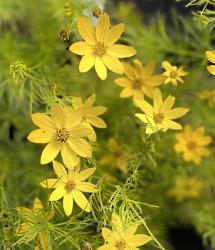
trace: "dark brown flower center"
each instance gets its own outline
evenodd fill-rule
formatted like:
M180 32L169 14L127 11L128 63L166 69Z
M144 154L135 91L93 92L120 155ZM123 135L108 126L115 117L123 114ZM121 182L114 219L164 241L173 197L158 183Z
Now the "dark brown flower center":
M154 115L154 119L155 123L161 123L162 122L164 118L164 114L162 113L158 113Z
M69 180L66 184L65 187L64 187L67 192L70 192L75 189L76 185L75 185L74 181Z
M103 56L105 54L106 50L106 48L103 42L99 42L95 45L94 50L94 54L98 56Z
M127 245L125 241L124 240L120 240L116 242L115 247L120 250L125 249Z
M62 129L58 129L56 132L56 136L58 141L64 143L62 142L66 142L70 137L71 136L70 131L65 128L60 128Z
M192 141L191 141L187 143L187 148L190 150L194 150L195 149L197 145L196 142Z
M170 78L171 78L175 79L178 75L177 76L177 71L174 71L170 72Z
M133 83L133 88L136 89L141 89L142 85L142 80L138 78L136 78Z

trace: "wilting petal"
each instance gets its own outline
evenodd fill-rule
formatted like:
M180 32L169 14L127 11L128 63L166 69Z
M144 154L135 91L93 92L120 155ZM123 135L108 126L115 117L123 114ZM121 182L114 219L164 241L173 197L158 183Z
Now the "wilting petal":
M61 143L60 143L56 141L53 141L46 145L46 146L43 150L40 161L41 164L46 164L54 160L54 159L58 154L61 148Z
M114 44L107 48L107 53L112 56L114 57L121 58L125 58L130 57L136 54L136 50L133 48L129 46L118 44Z
M86 17L79 17L78 20L77 24L79 33L84 40L93 45L96 43L95 34L95 33L94 29L92 25Z
M77 183L77 189L81 191L81 192L85 192L89 193L96 192L99 190L97 186L91 183L87 182L79 182L81 183Z
M70 147L74 152L83 157L91 157L92 155L92 148L90 144L85 140L81 138L72 138L72 139L68 141L68 143Z
M125 25L122 23L120 23L120 24L112 26L111 28L107 30L106 35L104 41L105 44L107 45L111 45L115 43L120 37L124 30Z
M60 163L56 161L53 161L53 167L56 174L61 181L67 181L67 172L64 166Z
M109 16L105 13L101 15L98 22L96 29L96 37L99 42L103 42L106 36L106 34L108 30L110 27L110 21Z
M82 72L86 72L88 71L94 66L95 62L95 56L91 55L93 54L89 54L84 56L83 56L80 62L79 67L79 71Z
M72 191L74 200L80 208L87 212L90 212L91 211L91 207L88 201L84 195L83 193L76 189Z
M115 57L111 56L107 54L106 54L102 57L103 61L107 67L109 69L114 72L118 74L123 74L124 70L122 63Z
M54 190L51 194L49 198L49 201L56 201L60 199L65 195L66 191L63 185L62 187L60 187Z
M53 132L49 131L47 131L40 129L36 129L38 130L34 130L28 135L27 139L32 142L37 143L48 143L53 140Z
M81 181L85 180L89 177L95 172L96 168L94 166L93 168L89 168L80 172L77 177L77 181L81 182Z
M68 216L72 214L73 206L73 197L72 192L68 192L70 193L66 193L64 196L63 201L63 207L66 214Z
M93 46L90 44L86 42L80 41L81 42L77 42L73 44L69 47L69 50L74 53L80 55L87 55L92 54L93 50Z
M56 130L56 126L55 126L53 121L51 117L45 114L41 113L35 113L31 115L32 120L34 124L35 124L42 129L47 130L53 131Z
M105 80L107 77L107 70L105 65L101 57L96 57L95 62L95 69L97 73L101 80Z

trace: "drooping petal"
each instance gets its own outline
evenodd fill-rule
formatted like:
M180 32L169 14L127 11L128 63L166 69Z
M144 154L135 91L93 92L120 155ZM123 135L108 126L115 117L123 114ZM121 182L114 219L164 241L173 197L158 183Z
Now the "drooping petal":
M68 141L68 143L70 147L74 152L83 157L91 157L92 155L92 148L90 144L85 140L81 138L72 138L72 139Z
M65 193L63 200L63 207L66 214L68 216L72 214L73 206L73 197L72 192L68 192L70 193Z
M61 181L67 181L67 172L65 168L62 164L57 161L53 161L53 167L56 174Z
M128 240L129 244L136 247L141 246L147 244L151 239L152 241L152 237L144 234L137 234L135 235L134 235Z
M206 51L206 53L205 53L208 60L214 64L215 64L215 51Z
M87 115L87 120L92 126L100 128L106 128L107 126L105 122L100 118L98 117L89 115L88 117Z
M60 199L65 195L66 191L64 187L65 186L61 186L61 187L56 188L51 194L49 198L49 201L56 201Z
M108 30L110 27L110 21L109 16L105 13L101 15L98 22L96 29L96 37L99 42L103 42L106 36L106 34Z
M101 57L96 57L95 62L95 69L97 73L101 80L105 80L107 77L107 70L105 65Z
M95 33L94 29L92 25L89 21L88 18L84 17L79 17L77 23L77 25L79 33L84 40L93 45L96 43L95 34Z
M125 25L122 23L120 23L120 24L112 26L111 28L107 30L106 35L104 41L105 44L109 46L110 45L114 44L120 37L124 30Z
M37 143L48 143L53 140L53 138L54 136L52 131L47 131L40 129L36 129L38 130L34 130L28 135L27 139L32 142Z
M99 190L97 186L91 183L87 182L79 182L81 183L77 183L77 189L81 191L81 192L85 192L89 193L96 192Z
M73 193L73 196L74 200L80 208L87 212L90 212L91 211L91 207L90 204L86 198L83 193L76 189L74 189L72 193Z
M102 58L104 63L107 67L109 69L115 73L119 74L123 74L124 70L122 63L120 62L118 58L111 56L107 54L104 54Z
M56 128L56 126L55 126L53 121L51 117L45 114L41 113L35 113L31 115L32 120L34 124L36 124L39 128L50 131L54 131Z
M125 58L130 57L136 54L137 53L135 49L132 47L124 45L118 44L114 44L110 46L107 49L107 53L112 56L114 57L121 58Z
M80 172L77 177L77 181L79 181L80 182L85 180L93 174L96 170L96 169L94 166L93 168L89 168Z
M62 146L61 151L61 155L64 163L66 167L70 169L74 169L74 168L77 164L78 163L78 159L77 155L70 147L67 143L64 143Z
M53 118L54 122L57 127L57 128L61 128L65 127L66 121L67 121L67 117L65 108L64 108L59 104L54 104L51 108L51 117Z
M146 114L149 116L153 116L153 108L149 103L142 99L143 100L136 100L136 103L139 108Z
M80 61L79 67L79 71L82 72L86 72L88 71L94 66L95 62L95 56L91 54L90 54L83 56Z
M80 55L87 55L92 54L94 46L93 48L93 45L92 45L88 43L83 41L78 41L80 42L77 42L73 44L69 47L69 50L74 53Z
M48 143L44 149L43 149L40 161L41 164L46 164L54 160L55 158L58 154L61 148L61 143L60 143L57 141L53 141L49 143Z
M63 185L64 184L60 181L62 180L56 179L47 179L45 180L41 182L40 181L40 185L44 188L51 188L49 189L53 188L57 188Z
M166 118L171 120L172 119L176 119L181 117L185 115L189 110L190 109L184 108L175 108L171 110L165 114L165 116Z

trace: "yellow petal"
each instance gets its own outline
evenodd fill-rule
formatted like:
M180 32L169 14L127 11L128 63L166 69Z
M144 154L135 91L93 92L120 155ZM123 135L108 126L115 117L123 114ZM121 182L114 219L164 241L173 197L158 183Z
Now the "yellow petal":
M215 64L215 51L206 51L206 53L205 53L208 60L214 64Z
M81 191L81 192L85 192L89 193L96 192L99 190L97 186L91 183L87 182L79 182L81 183L77 183L77 189Z
M70 130L72 138L73 137L84 137L88 136L91 132L91 129L83 123L81 124L83 125L79 125L72 127Z
M64 196L63 201L63 207L66 214L68 216L72 214L73 206L73 197L72 192L68 192L70 193L66 193Z
M41 201L37 198L34 200L33 206L33 210L39 209L39 210L43 209L43 206Z
M110 250L114 249L114 245L110 244L106 244L96 249L97 250Z
M107 126L105 122L100 118L95 116L89 116L88 115L87 120L92 126L100 128L106 128Z
M52 131L54 131L56 128L52 119L48 115L40 113L35 113L31 115L32 120L34 124L35 124L42 129Z
M44 149L43 150L40 161L41 164L46 164L54 160L54 159L58 154L61 148L61 144L60 143L56 141L51 141L53 142L48 143Z
M49 201L56 201L60 199L65 195L66 191L64 187L64 186L60 187L59 187L54 190L51 194L49 198Z
M166 70L168 71L172 71L173 67L169 62L165 61L162 62L162 67Z
M125 238L130 237L135 234L136 231L138 226L136 225L132 226L131 226L125 230L125 237L127 237Z
M96 107L89 108L88 112L90 115L97 116L104 114L107 110L107 108L103 106L94 106Z
M125 73L130 79L134 80L136 78L135 73L135 68L128 63L124 62L122 63L124 68Z
M168 119L164 119L162 123L162 125L166 128L173 129L174 130L178 130L182 129L182 126L180 124Z
M53 136L53 132L49 131L45 131L41 129L36 129L38 130L34 130L28 135L27 139L32 142L37 143L48 143L53 140L54 134Z
M130 57L136 54L137 53L135 49L129 46L119 44L115 44L110 46L107 48L107 53L112 56L114 57L121 58L125 58Z
M142 99L143 100L136 100L136 103L139 108L146 114L149 116L153 116L153 108L149 103Z
M170 95L165 99L165 101L163 103L162 110L160 111L165 113L170 111L173 106L175 101L175 97L174 97Z
M93 45L96 43L95 34L95 33L94 29L92 25L86 17L79 17L78 20L77 24L79 33L84 40Z
M120 23L120 24L112 26L108 31L107 29L106 35L104 41L105 44L109 46L110 45L114 44L120 37L124 30L125 25L122 23Z
M165 117L168 119L176 119L181 117L185 115L189 110L190 109L184 108L176 108L169 111L169 112L165 114Z
M112 232L111 230L105 227L103 228L102 229L102 235L106 242L108 242L110 239Z
M104 63L107 67L109 69L115 73L119 74L123 74L124 70L122 63L119 61L120 60L107 54L105 54L102 58Z
M88 71L94 66L95 62L95 58L92 54L88 54L88 55L83 56L81 59L79 66L79 71L82 72L86 72Z
M215 66L213 65L211 65L207 67L207 69L209 72L210 73L213 75L215 75Z
M42 248L43 249L47 249L48 247L48 239L49 237L47 232L41 232L38 234L39 242L40 240L40 244Z
M110 21L109 17L105 12L104 14L100 16L96 29L96 37L99 42L103 42L106 36L106 34L108 30L110 27Z
M153 99L153 103L155 111L159 113L161 110L161 106L163 105L163 101L161 91L158 89L156 89L154 93Z
M141 78L144 80L148 78L148 77L152 75L155 69L156 64L154 60L150 60L144 68L141 74Z
M96 98L96 94L92 94L91 96L87 98L84 104L88 107L94 106L93 105L94 103Z
M80 208L87 212L90 212L91 211L91 207L88 201L84 195L83 193L76 189L72 191L74 200Z
M122 98L126 98L131 97L134 93L134 91L129 87L127 87L121 91L120 96Z
M128 239L129 244L135 247L137 247L147 244L151 239L152 241L152 237L144 234L135 234L137 235L133 235L130 239Z
M74 53L80 55L87 55L92 54L93 50L94 47L90 44L86 42L80 41L81 42L77 42L73 44L69 47L69 50Z
M51 108L51 115L57 128L61 128L65 127L66 121L67 121L66 110L59 104L54 104Z
M122 227L122 223L120 218L119 215L114 212L112 215L111 221L114 229L121 229Z
M92 148L90 144L85 140L81 138L72 138L72 139L68 141L68 143L70 147L74 152L83 157L91 157L92 155Z
M43 181L39 184L44 188L56 188L62 186L62 182L58 179L48 179Z
M75 109L79 108L83 105L82 98L80 97L74 97L73 95L72 100L72 104Z
M132 85L132 81L130 79L126 78L119 78L115 80L115 83L120 86L125 87L131 87Z
M94 166L93 168L89 168L80 172L77 177L77 181L81 182L81 181L85 180L89 177L95 172L96 168Z
M84 107L79 107L81 108L77 108L77 109L72 111L68 111L66 115L67 115L66 124L62 127L65 127L69 129L70 129L79 124L82 120L84 116L85 112L85 111Z
M145 85L151 86L155 87L160 85L164 82L165 78L163 75L153 75L150 77L146 80L145 79L145 83L144 81Z
M57 161L53 161L53 166L55 173L61 181L67 181L67 172L65 168L62 164Z
M95 69L97 73L101 80L105 80L107 77L107 70L105 65L101 57L96 57L95 62Z
M201 145L202 146L210 144L212 142L212 138L209 136L201 136L203 137L199 137L198 141L198 145Z
M70 169L74 169L74 168L77 164L78 163L78 159L77 155L70 147L67 143L64 143L62 146L61 151L61 155L64 163L66 167Z

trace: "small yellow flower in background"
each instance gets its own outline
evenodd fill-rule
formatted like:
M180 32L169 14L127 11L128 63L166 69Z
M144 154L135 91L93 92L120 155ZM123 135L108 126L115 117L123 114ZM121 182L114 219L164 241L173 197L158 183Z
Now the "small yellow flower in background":
M80 72L87 72L94 66L97 73L99 77L104 81L107 77L107 68L112 71L118 74L122 74L124 71L123 65L118 58L127 58L132 56L136 54L136 50L134 48L124 45L118 44L114 44L120 37L124 30L124 24L122 23L111 27L110 22L109 16L105 13L100 16L96 29L94 29L92 25L86 17L79 17L77 24L79 33L84 40L84 41L77 42L71 45L69 50L74 53L83 56L80 61L79 68Z
M109 165L113 167L115 167L115 166L119 169L125 174L127 171L128 160L131 159L132 156L131 156L130 152L129 152L113 138L109 138L107 143L110 153L107 154L102 157L99 162L102 165Z
M173 106L176 98L170 95L163 101L162 95L160 90L156 89L154 93L153 100L153 106L143 99L141 100L137 100L137 105L144 113L145 114L137 113L134 115L140 119L140 120L146 124L146 134L151 134L160 131L166 132L169 129L178 130L182 129L182 126L178 123L174 122L173 119L176 119L181 117L185 115L189 110L190 109L184 108L176 108L172 109Z
M175 185L172 189L169 190L168 195L172 197L174 197L177 202L180 202L186 199L194 198L198 198L201 195L203 187L203 182L202 182L197 179L193 177L184 177L182 178L178 178Z
M101 176L104 180L105 182L112 183L116 183L117 181L117 179L111 174L107 171L103 171L103 169L100 174L101 174Z
M96 134L93 128L93 127L102 128L106 128L107 126L105 122L100 118L98 117L106 112L107 108L103 106L93 106L96 97L95 94L93 94L84 102L83 102L81 97L72 97L72 101L74 109L82 108L83 107L84 108L83 123L87 126L88 126L91 131L92 131L88 136L89 139L95 142L96 140Z
M48 143L44 149L41 156L41 164L45 164L51 162L58 154L60 151L64 162L65 163L72 166L77 164L78 160L77 155L83 157L92 157L92 148L90 144L84 139L81 137L87 137L92 131L81 123L83 118L84 112L83 108L78 109L74 111L69 111L64 108L58 104L54 104L51 109L51 116L43 113L38 113L32 114L32 121L40 128L31 132L28 136L28 140L35 143Z
M209 136L205 135L205 131L203 127L198 128L194 130L191 125L186 125L183 131L175 135L177 142L174 147L177 152L183 153L183 157L185 161L192 161L196 163L196 164L200 164L202 160L202 157L208 157L210 154L210 150L206 147L212 142L212 138Z
M132 65L128 63L124 62L123 64L125 72L127 78L119 78L115 80L115 83L120 86L124 88L120 94L121 99L122 98L127 98L133 96L133 100L140 99L144 98L144 94L145 95L149 97L152 98L154 93L155 88L163 83L165 78L160 74L154 74L155 67L156 65L155 61L152 60L148 62L146 66L143 66L142 62L138 60L134 60Z
M53 161L53 167L55 172L58 178L54 179L48 179L41 182L42 187L46 188L55 189L51 194L48 201L56 201L63 198L63 207L65 212L67 216L71 215L73 210L73 199L80 208L87 212L91 212L91 206L90 204L82 192L92 193L93 192L97 192L98 190L97 186L91 183L84 181L94 173L96 169L95 167L86 169L80 172L80 167L76 167L75 170L70 169L67 171L63 165L56 161Z
M72 16L73 13L71 5L69 3L65 3L64 6L64 15L68 17Z
M207 101L209 106L211 107L215 107L215 89L213 90L203 91L198 94L199 99L204 100L206 100Z
M32 210L25 207L18 207L17 209L18 213L22 216L25 222L20 225L20 228L17 229L17 236L22 236L26 234L27 232L29 235L29 241L33 240L33 239L37 238L40 244L40 247L38 246L35 247L35 250L39 249L43 250L47 250L48 248L48 239L49 235L47 230L41 231L39 231L36 235L35 232L35 226L38 224L44 224L48 221L52 219L54 215L53 211L49 212L45 212L43 206L41 202L37 197L34 201ZM32 230L32 235L31 233Z
M178 81L182 83L184 82L182 78L182 77L187 75L188 73L183 70L183 67L172 66L169 62L165 61L162 62L162 67L166 70L163 74L166 78L165 82L164 83L166 84L170 82L174 85L177 86L177 83Z
M140 248L137 248L146 244L153 239L151 238L153 237L143 234L135 234L136 230L137 230L137 226L135 225L125 228L120 218L117 214L113 213L112 218L112 231L106 227L102 228L102 235L105 241L105 244L97 249L98 250L130 250L132 249L137 250Z
M211 63L215 64L215 51L206 51L206 53L205 53L207 58ZM215 65L211 65L207 66L207 69L209 72L210 73L213 75L215 75Z

